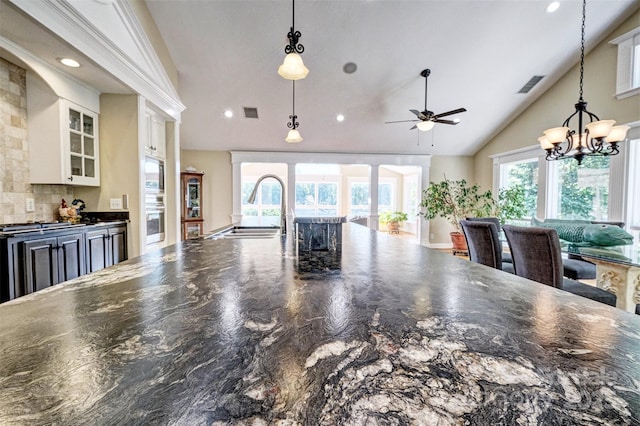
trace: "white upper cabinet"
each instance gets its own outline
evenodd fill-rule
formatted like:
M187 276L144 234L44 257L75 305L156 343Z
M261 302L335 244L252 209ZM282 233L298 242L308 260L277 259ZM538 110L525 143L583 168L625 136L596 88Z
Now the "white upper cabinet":
M39 96L37 97L28 97L28 124L30 157L30 182L36 184L61 184L91 186L100 186L99 129L98 114L83 107L61 98L53 99L49 96Z
M146 115L145 113L147 135L145 141L145 154L164 159L166 156L166 139L165 120L153 111L147 110Z

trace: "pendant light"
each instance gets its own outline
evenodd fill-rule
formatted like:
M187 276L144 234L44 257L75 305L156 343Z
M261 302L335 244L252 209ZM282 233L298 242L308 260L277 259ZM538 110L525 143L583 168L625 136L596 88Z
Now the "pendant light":
M308 75L309 71L305 66L300 55L300 54L304 52L304 46L298 42L301 35L300 31L295 31L295 0L292 0L292 25L287 36L289 43L284 49L286 54L283 64L278 69L278 74L284 78L290 80L296 80L303 79Z
M594 114L587 110L587 103L583 98L584 51L585 37L586 0L583 0L581 35L581 49L579 95L579 99L575 106L575 112L564 121L561 127L552 128L544 131L544 135L538 138L541 146L546 152L546 160L551 161L563 158L575 158L580 165L585 156L600 156L615 155L619 153L618 143L625 139L629 126L614 126L615 120L601 120ZM577 130L571 130L570 125L570 120L577 116L578 124ZM589 123L585 123L588 117Z
M286 124L290 129L286 138L285 137L285 141L289 143L298 143L303 141L300 132L296 129L299 127L299 123L297 121L297 116L295 113L295 81L296 80L292 81L293 89L292 106L293 108L292 115L288 116L291 121Z

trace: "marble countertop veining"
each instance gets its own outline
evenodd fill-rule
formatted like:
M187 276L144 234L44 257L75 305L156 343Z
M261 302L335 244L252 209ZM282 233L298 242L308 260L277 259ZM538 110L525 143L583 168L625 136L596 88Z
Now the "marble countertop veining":
M522 424L640 424L640 317L354 224L344 224L342 252L295 253L290 239L190 240L0 305L0 425L90 425L359 424Z

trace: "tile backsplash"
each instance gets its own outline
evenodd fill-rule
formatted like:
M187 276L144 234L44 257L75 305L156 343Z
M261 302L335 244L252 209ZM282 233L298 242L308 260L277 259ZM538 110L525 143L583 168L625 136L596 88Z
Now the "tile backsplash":
M73 187L64 185L33 185L29 183L29 159L27 101L26 94L26 70L12 63L0 58L0 223L18 223L30 221L50 221L58 219L58 208L63 197L69 204L74 198ZM27 199L34 199L35 212L26 212L26 205Z

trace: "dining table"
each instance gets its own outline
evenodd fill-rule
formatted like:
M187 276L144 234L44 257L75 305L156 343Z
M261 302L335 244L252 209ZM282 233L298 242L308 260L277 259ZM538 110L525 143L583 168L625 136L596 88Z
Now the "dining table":
M596 286L616 295L616 307L631 312L636 312L637 306L640 302L640 243L636 241L632 244L616 246L603 247L568 245L564 250L569 254L577 255L586 260L596 265Z

